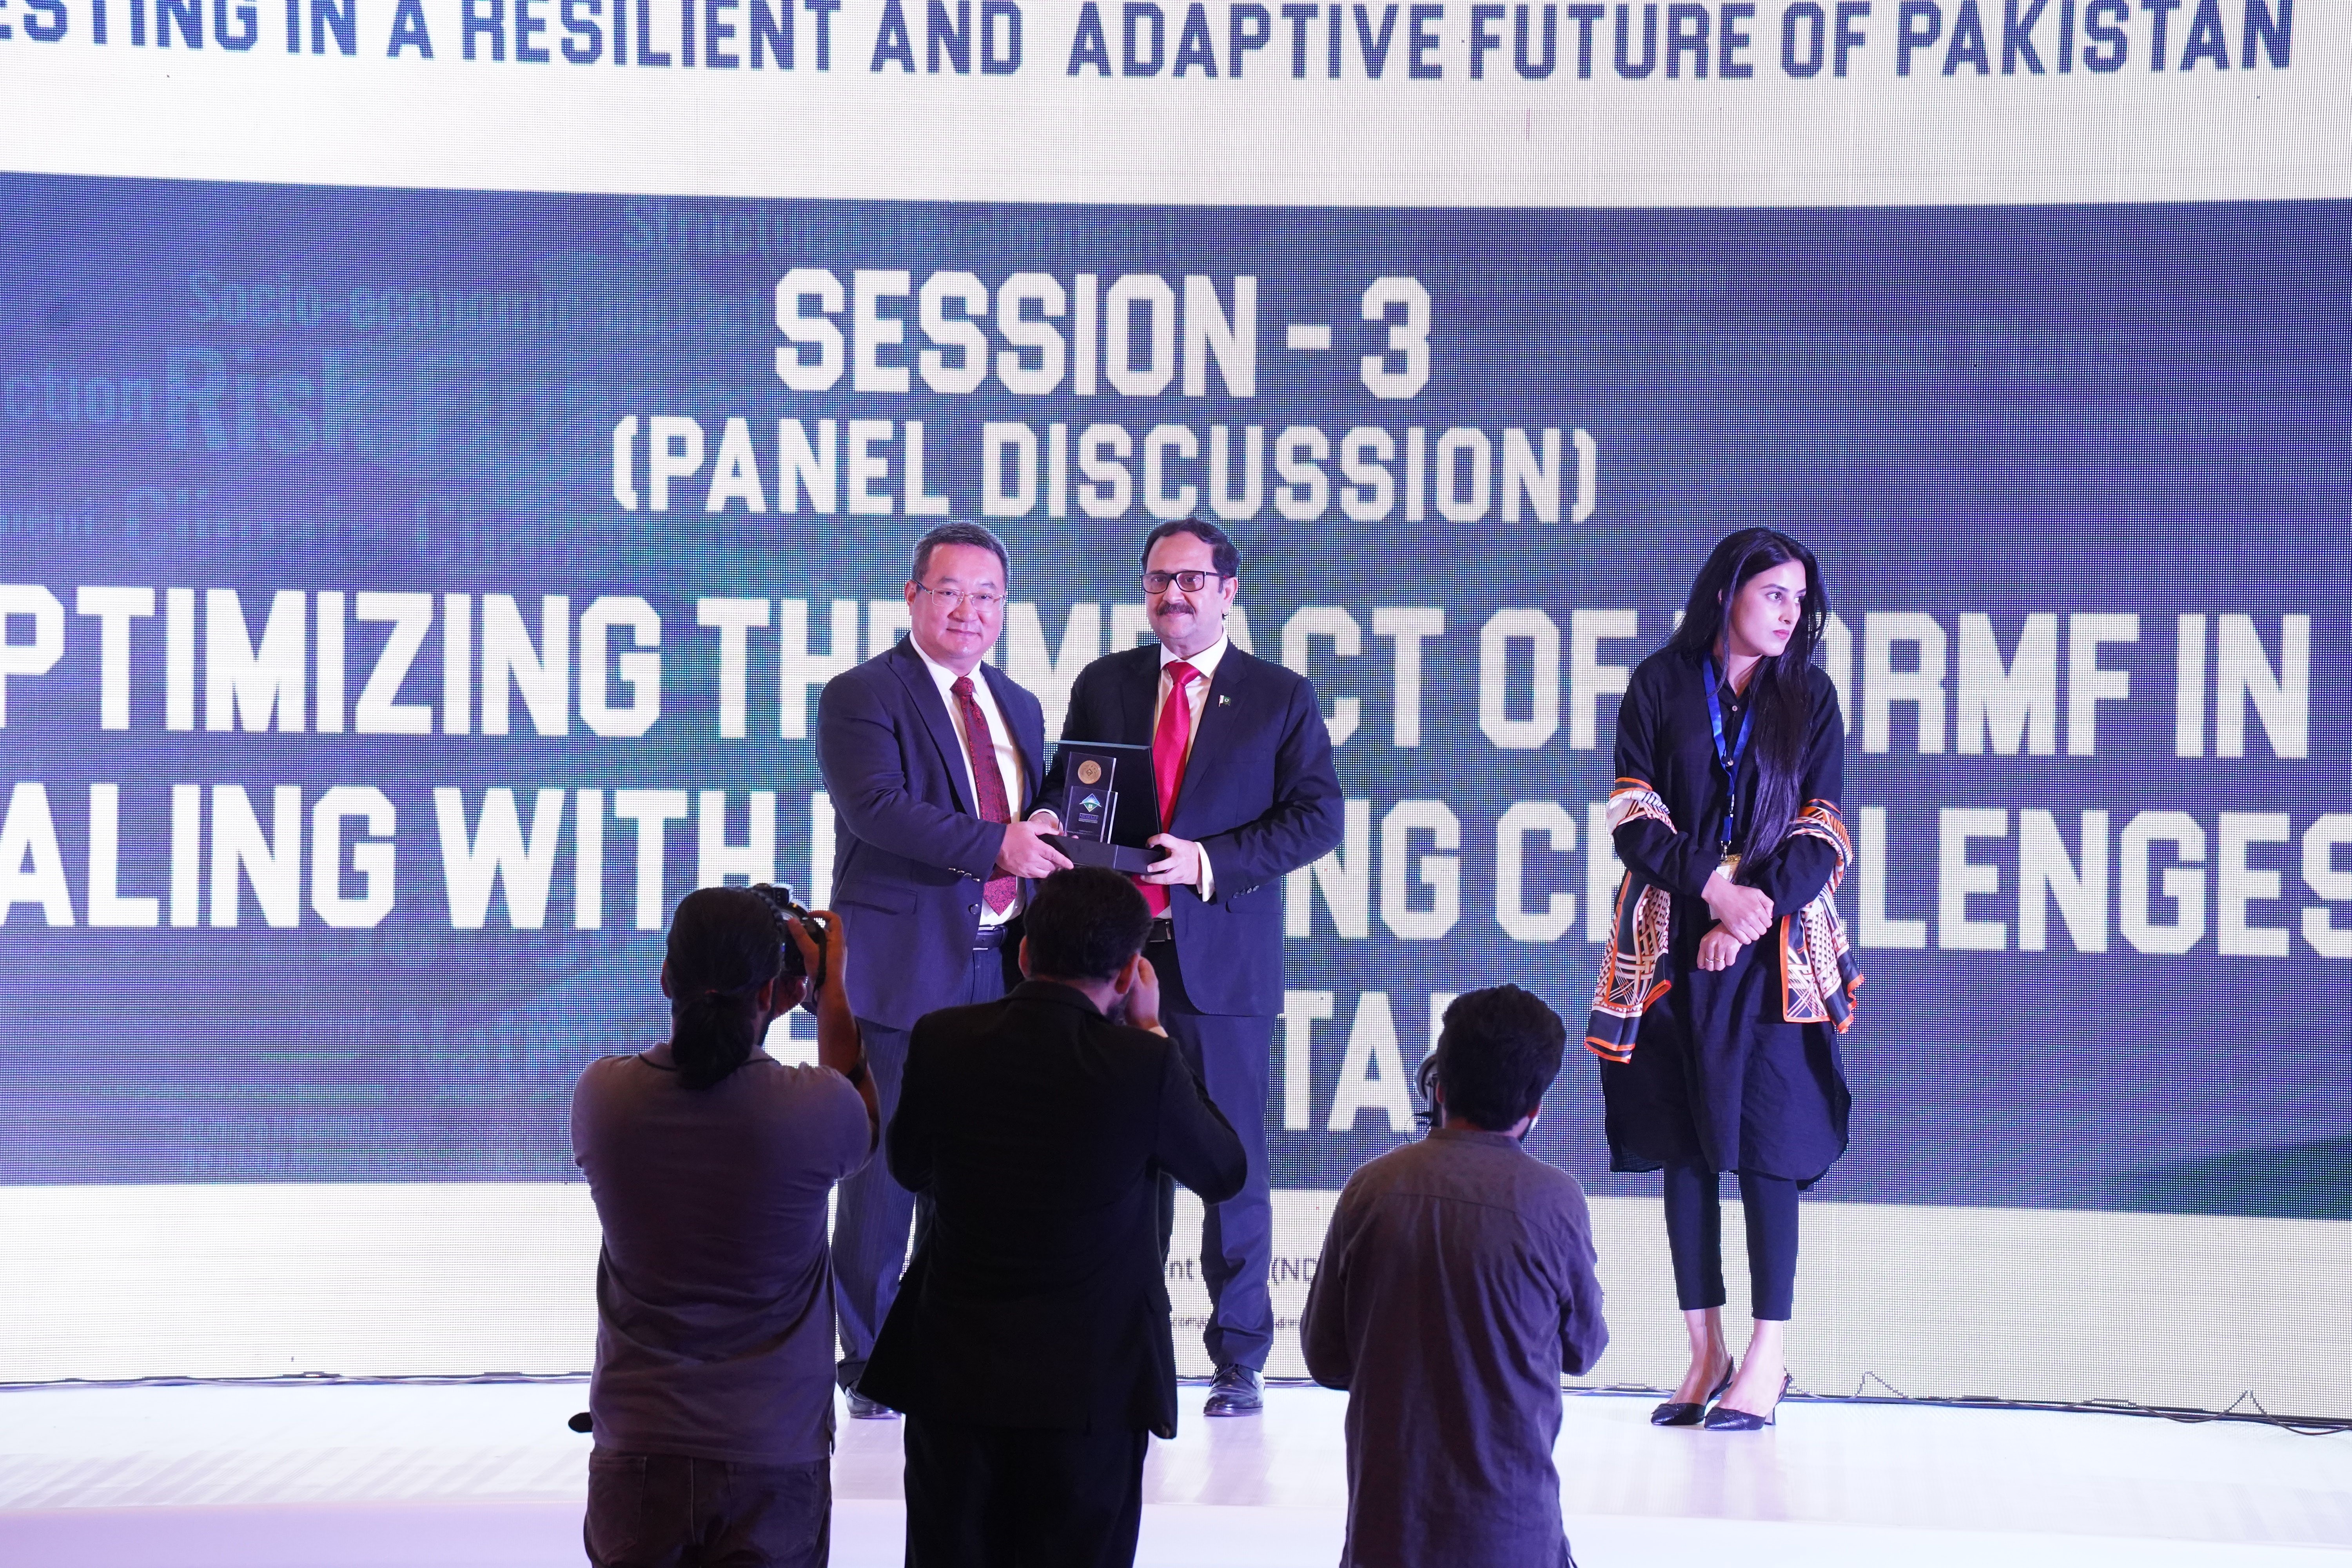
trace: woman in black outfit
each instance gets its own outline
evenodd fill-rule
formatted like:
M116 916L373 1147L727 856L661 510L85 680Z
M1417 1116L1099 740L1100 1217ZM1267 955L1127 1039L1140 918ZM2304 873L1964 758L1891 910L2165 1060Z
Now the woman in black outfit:
M1617 855L1626 868L1587 1042L1600 1058L1612 1170L1664 1170L1665 1215L1677 1291L1691 1338L1691 1363L1674 1397L1652 1414L1660 1426L1704 1422L1712 1429L1750 1430L1770 1423L1786 1384L1783 1333L1792 1310L1800 1190L1816 1181L1845 1150L1849 1099L1836 1047L1860 982L1831 897L1849 857L1840 809L1843 729L1834 686L1811 661L1829 609L1817 563L1807 548L1778 531L1754 527L1722 540L1701 570L1674 637L1633 671L1620 712L1610 818ZM1736 1372L1722 1334L1719 1176L1738 1174L1750 1262L1754 1335Z

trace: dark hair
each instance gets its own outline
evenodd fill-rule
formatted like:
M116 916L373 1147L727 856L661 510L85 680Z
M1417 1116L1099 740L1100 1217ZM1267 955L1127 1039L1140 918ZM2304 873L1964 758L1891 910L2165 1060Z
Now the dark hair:
M746 888L698 889L682 899L674 914L667 939L667 957L672 993L671 1054L683 1086L698 1090L715 1085L744 1063L761 1045L754 993L780 973L782 928L766 902Z
M1147 568L1151 549L1162 539L1180 533L1190 534L1211 545L1213 569L1222 576L1231 578L1239 576L1242 558L1239 548L1225 531L1213 523L1195 517L1160 523L1150 532L1143 544L1140 561Z
M1535 1111L1560 1068L1567 1032L1561 1018L1540 998L1517 985L1506 984L1470 992L1456 997L1446 1008L1436 1049L1419 1068L1419 1088L1425 1100L1433 1100L1433 1086L1442 1089L1446 1115L1490 1131L1504 1131Z
M1760 659L1749 686L1755 732L1750 742L1758 767L1756 796L1740 850L1744 862L1752 864L1777 847L1802 804L1797 799L1811 721L1809 669L1829 614L1830 602L1814 553L1792 537L1769 528L1753 527L1730 534L1717 544L1692 585L1682 622L1665 647L1694 662L1715 658L1734 597L1750 578L1775 566L1797 561L1805 568L1805 590L1799 618L1784 650Z
M1142 949L1152 918L1140 892L1127 877L1102 867L1077 867L1055 872L1037 887L1024 919L1030 973L1037 977L1108 981Z
M919 584L924 583L932 552L941 545L968 545L989 550L996 556L1009 585L1011 574L1007 547L996 533L980 523L959 521L939 524L925 533L915 545L910 563L910 579Z

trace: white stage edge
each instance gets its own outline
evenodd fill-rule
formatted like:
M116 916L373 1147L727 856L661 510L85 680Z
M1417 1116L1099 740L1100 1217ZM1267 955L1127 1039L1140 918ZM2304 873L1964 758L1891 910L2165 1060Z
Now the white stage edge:
M1765 1568L2002 1563L2006 1568L2316 1568L2352 1549L2352 1436L2313 1437L2236 1423L2189 1425L2136 1417L1790 1403L1777 1431L1746 1437L1649 1427L1646 1399L1571 1398L1558 1453L1570 1531L1581 1568L1736 1563ZM578 1535L588 1442L563 1426L585 1398L579 1384L36 1390L0 1393L0 1562L38 1568L550 1568L583 1562ZM1261 1419L1213 1422L1188 1415L1175 1442L1153 1445L1139 1562L1151 1567L1254 1568L1335 1563L1343 1530L1342 1395L1278 1387ZM835 1565L896 1568L902 1544L898 1423L844 1423L836 1465Z
M593 1360L596 1223L584 1184L425 1184L0 1187L0 1231L10 1261L10 1288L0 1295L0 1384L146 1377L392 1376L583 1373ZM2095 1398L2219 1411L2250 1395L2273 1414L2351 1414L2352 1222L1809 1201L1790 1360L1800 1385L1815 1392L2076 1403ZM1591 1205L1612 1343L1591 1380L1597 1385L1672 1384L1686 1356L1655 1198L1606 1198ZM1335 1194L1292 1189L1276 1193L1274 1375L1304 1376L1295 1330ZM1198 1231L1196 1201L1179 1191L1178 1250L1169 1279L1181 1370L1206 1375L1197 1332L1207 1298L1183 1251ZM1734 1320L1746 1307L1745 1264L1737 1220L1725 1229ZM2034 1302L2030 1321L1998 1314L1992 1303Z

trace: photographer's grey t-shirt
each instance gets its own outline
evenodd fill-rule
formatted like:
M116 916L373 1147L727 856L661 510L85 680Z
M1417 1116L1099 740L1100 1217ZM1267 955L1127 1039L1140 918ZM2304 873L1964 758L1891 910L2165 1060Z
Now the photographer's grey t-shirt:
M574 1090L572 1122L575 1161L586 1174L604 1230L597 1278L598 1340L590 1400L598 1447L626 1452L664 1453L757 1464L799 1464L827 1457L833 1430L833 1324L826 1222L830 1189L868 1159L870 1131L863 1099L838 1072L817 1067L788 1067L759 1053L716 1086L694 1091L640 1056L606 1057L589 1065Z

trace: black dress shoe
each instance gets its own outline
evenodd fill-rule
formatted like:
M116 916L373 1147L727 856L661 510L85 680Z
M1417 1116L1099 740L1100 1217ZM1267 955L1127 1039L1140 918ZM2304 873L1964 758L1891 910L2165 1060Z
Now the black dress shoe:
M896 1419L899 1414L889 1407L864 1395L855 1387L845 1390L849 1415L855 1420L882 1420Z
M1213 1381L1210 1395L1204 1405L1204 1415L1211 1417L1258 1415L1263 1407L1261 1374L1253 1369L1236 1364L1219 1368Z
M1727 1432L1753 1432L1775 1426L1780 1399L1785 1396L1792 1384L1792 1374L1784 1373L1783 1383L1770 1413L1760 1415L1719 1405L1706 1414L1702 1425L1705 1430Z
M1664 1402L1654 1407L1650 1417L1651 1424L1659 1426L1684 1426L1699 1425L1707 1405L1719 1397L1736 1375L1736 1362L1726 1372L1717 1385L1699 1402Z

